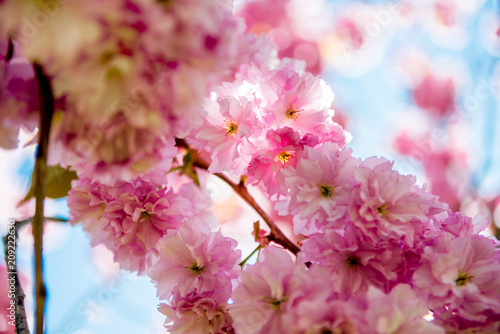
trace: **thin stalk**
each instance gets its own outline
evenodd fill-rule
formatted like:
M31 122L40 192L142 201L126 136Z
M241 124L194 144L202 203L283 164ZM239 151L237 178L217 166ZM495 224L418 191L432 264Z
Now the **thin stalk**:
M35 182L35 197L36 201L35 212L32 222L33 228L32 228L34 240L35 276L35 334L42 334L44 331L44 315L46 296L46 288L43 276L43 231L46 166L52 117L54 112L54 99L50 81L40 64L34 63L34 69L38 85L40 106L40 139L36 155L34 177L32 182Z

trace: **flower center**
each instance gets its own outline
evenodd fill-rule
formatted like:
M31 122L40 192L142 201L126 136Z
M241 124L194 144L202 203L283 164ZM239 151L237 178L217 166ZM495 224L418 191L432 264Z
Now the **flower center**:
M225 135L233 135L237 133L238 127L237 123L233 120L229 122L228 120L224 121L224 128L227 130Z
M322 184L318 184L319 189L322 196L326 198L329 198L333 196L333 187L327 184L321 183Z
M277 159L283 163L284 165L289 159L289 158L293 156L292 152L288 151L283 151L278 155Z
M356 256L352 254L349 254L346 259L345 262L349 270L355 270L361 265L359 257Z
M203 267L199 267L197 263L195 262L194 262L190 265L192 266L187 266L184 268L188 269L189 274L193 276L197 276L201 274L202 273L204 269Z
M472 276L462 271L460 271L456 280L456 282L455 280L457 286L463 286L467 284L474 276Z
M289 106L286 111L285 114L288 119L296 120L298 116L299 113L303 111L303 110L296 109L292 106Z
M275 307L275 310L279 310L281 305L286 302L286 297L284 297L280 300L279 300L275 298L266 298L263 300L273 306L274 309Z
M386 217L385 216L389 210L388 210L387 206L388 207L386 203L385 203L381 204L381 205L377 207L377 211L382 217Z

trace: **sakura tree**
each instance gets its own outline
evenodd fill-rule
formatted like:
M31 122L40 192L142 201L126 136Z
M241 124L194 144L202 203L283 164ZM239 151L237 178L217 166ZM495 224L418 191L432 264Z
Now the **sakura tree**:
M321 72L317 42L292 29L294 21L284 19L284 8L297 11L297 1L251 2L239 11L244 18L233 16L231 3L219 0L154 1L150 0L66 1L16 1L0 1L0 105L0 147L13 150L18 144L19 127L37 132L30 143L38 143L31 187L21 205L36 200L34 217L16 222L5 237L7 269L15 272L16 229L31 223L35 249L35 333L44 333L45 287L42 256L44 220L62 220L44 216L44 198L67 197L70 225L82 225L94 245L105 245L121 268L150 278L162 302L158 310L166 316L165 327L169 333L459 333L500 331L500 256L497 239L480 234L489 223L479 216L472 218L453 210L417 183L415 176L401 174L388 159L377 157L359 159L348 145L350 134L335 120L333 89L317 74ZM222 233L207 186L215 177L225 183L261 217L247 223L253 226L255 252L243 254L235 237ZM15 306L15 333L29 333L23 302L24 293L16 273L11 305ZM353 22L341 21L339 33L362 45ZM262 6L271 6L262 21L256 19ZM257 263L246 264L256 253ZM269 22L264 28L255 22Z

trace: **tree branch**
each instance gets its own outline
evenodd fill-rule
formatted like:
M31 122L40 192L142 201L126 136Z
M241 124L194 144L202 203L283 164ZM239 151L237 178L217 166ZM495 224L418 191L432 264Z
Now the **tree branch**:
M8 45L6 53L4 57L4 59L7 63L8 62L12 59L14 51L13 41L12 38L9 38L8 41Z
M238 183L233 182L229 177L222 173L214 173L212 174L218 177L226 183L243 199L258 213L270 228L270 234L267 239L281 245L296 255L300 251L300 247L290 240L285 235L272 219L269 216L259 205L249 192L243 180ZM194 161L193 166L207 171L209 167L208 163L198 155ZM181 139L176 139L176 146L185 148L190 150L191 149L185 141Z
M43 276L43 231L44 209L46 169L46 165L51 123L54 110L54 99L50 81L40 64L35 63L34 68L39 90L40 112L40 141L37 149L34 174L35 190L36 205L35 212L32 222L33 227L34 247L35 269L35 297L36 301L35 305L35 334L42 334L44 331L44 314L46 295L46 289Z

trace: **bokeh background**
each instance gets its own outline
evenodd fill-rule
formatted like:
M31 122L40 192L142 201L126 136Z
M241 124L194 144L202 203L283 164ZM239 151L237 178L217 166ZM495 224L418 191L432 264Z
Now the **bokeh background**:
M257 34L268 33L273 37L281 56L306 60L308 70L320 75L331 85L336 97L333 107L336 111L336 120L352 134L351 146L356 157L383 156L395 162L395 168L402 173L416 175L418 184L425 184L454 210L461 210L472 217L480 213L493 223L488 233L497 233L494 222L500 225L500 120L498 100L500 96L500 2L491 0L422 0L378 1L263 0L259 1L235 1L232 11L246 19L249 31ZM166 333L162 326L165 318L156 310L158 301L149 279L122 271L113 263L112 254L103 247L90 248L89 240L81 228L59 223L47 223L45 238L45 277L48 289L47 320L47 333L61 334L66 333L90 334L105 333ZM28 189L34 161L34 147L30 146L12 151L0 150L0 232L4 233L9 219L23 219L32 215L34 203L15 208ZM221 183L211 180L208 184L215 202L214 210L221 221L223 233L238 240L245 256L255 247L249 222L258 218ZM32 240L30 227L19 230L18 262L27 296L27 308L32 311ZM68 217L65 200L47 200L46 216ZM0 314L5 313L6 288L5 269L1 269ZM21 132L21 143L29 142L31 134ZM0 333L6 329L5 318L0 317Z

